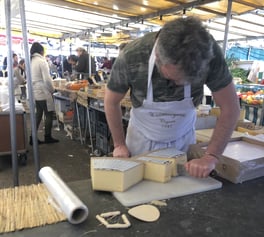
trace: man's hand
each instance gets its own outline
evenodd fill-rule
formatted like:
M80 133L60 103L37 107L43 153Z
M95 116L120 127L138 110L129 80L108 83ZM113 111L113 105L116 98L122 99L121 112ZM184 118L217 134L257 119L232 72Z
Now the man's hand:
M117 145L119 146L115 146L113 153L113 157L127 158L130 157L130 151L129 153L128 149L126 145Z
M218 162L218 161L215 157L208 155L205 154L204 156L198 159L194 159L190 161L185 164L186 171L192 176L199 178L204 178L208 177L211 172L212 171L214 170L216 165Z

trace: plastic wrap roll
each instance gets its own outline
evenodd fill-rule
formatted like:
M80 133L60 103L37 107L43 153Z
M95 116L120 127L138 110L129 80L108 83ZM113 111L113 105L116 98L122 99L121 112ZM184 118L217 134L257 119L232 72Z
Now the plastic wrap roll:
M41 180L47 188L51 194L54 199L57 203L63 212L66 216L69 222L73 224L78 224L84 221L88 216L88 209L84 203L77 197L63 181L54 170L50 167L42 167L39 172L39 176Z

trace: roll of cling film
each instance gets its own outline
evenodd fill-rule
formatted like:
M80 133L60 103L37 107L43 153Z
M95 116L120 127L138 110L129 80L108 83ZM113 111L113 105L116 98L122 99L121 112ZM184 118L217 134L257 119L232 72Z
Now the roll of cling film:
M50 167L42 167L39 172L39 176L41 180L44 184L58 205L61 210L66 216L69 222L73 224L78 224L82 222L87 219L88 215L88 209L86 206L72 191L64 182L54 170Z

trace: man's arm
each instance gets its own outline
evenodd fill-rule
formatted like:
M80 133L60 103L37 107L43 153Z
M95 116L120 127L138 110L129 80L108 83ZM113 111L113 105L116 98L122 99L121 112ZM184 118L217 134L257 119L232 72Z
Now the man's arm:
M221 154L222 154L233 132L239 116L240 110L239 104L234 85L235 84L231 83L224 88L212 93L214 99L216 103L220 108L221 112L216 124L214 131L206 151L205 155L200 159L195 159L190 161L186 164L186 168L190 175L197 177L207 177L214 168L218 161L216 157Z
M122 117L122 113L120 103L123 98L124 98L125 94L119 93L114 92L106 88L105 94L104 101L105 112L108 124L108 125L110 129L114 144L114 148L113 155L115 157L129 157L130 155L125 142L125 137L123 129Z

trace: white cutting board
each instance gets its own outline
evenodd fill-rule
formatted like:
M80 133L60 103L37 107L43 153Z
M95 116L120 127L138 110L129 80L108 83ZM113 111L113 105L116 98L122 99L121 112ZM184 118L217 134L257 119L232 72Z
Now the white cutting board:
M173 198L192 194L221 188L222 187L222 183L210 177L201 179L196 178L187 176L177 176L179 177L174 177L167 183L161 183L144 180L143 181L124 192L113 192L113 194L120 203L125 206L133 206L149 202L155 200L160 200Z

